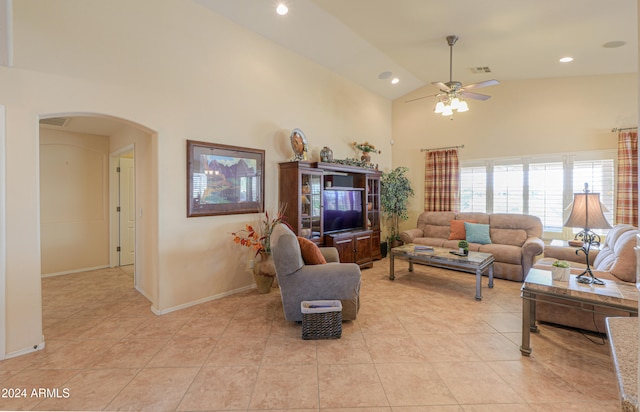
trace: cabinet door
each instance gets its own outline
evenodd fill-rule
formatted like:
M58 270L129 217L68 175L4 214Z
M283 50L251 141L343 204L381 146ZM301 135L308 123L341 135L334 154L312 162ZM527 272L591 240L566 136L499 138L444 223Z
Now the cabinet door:
M318 240L322 238L322 173L301 170L300 181L300 210L299 235L312 240Z
M337 237L333 239L333 245L337 250L339 254L341 263L351 263L355 262L355 258L354 249L355 249L353 236L346 236L344 237Z
M367 229L372 230L380 230L380 178L377 176L371 176L367 178L367 194L366 192L367 200Z
M354 235L355 247L355 263L362 266L372 262L372 239L370 231L369 233L363 233Z

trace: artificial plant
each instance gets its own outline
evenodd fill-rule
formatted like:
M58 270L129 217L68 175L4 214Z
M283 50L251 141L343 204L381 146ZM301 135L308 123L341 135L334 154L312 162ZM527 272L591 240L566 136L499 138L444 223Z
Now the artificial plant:
M399 241L399 224L400 220L408 220L408 200L414 193L409 180L405 175L409 168L400 166L387 173L382 173L381 180L381 197L380 199L383 213L390 223L390 234L388 238L392 241Z

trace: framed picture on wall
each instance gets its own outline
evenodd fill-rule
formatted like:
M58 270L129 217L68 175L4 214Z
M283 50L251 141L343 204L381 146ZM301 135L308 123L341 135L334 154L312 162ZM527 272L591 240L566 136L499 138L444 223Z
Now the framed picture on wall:
M260 149L254 149L197 141L187 140L187 217L251 213L260 213L264 211L264 165L265 151Z

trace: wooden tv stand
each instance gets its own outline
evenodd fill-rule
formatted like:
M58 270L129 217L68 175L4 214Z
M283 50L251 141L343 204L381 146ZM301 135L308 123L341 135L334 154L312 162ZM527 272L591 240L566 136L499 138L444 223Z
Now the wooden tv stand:
M382 258L380 248L381 238L380 182L381 172L373 169L323 162L291 161L279 163L279 203L286 205L285 215L287 223L291 226L296 235L310 239L320 246L333 246L337 248L342 262L355 262L363 268L372 266L373 260ZM360 190L362 194L362 204L365 209L360 227L356 229L344 228L345 230L328 233L324 233L323 208L323 193L325 189L330 190L336 189L334 182L346 182L351 186L345 187Z
M338 251L341 262L350 262L358 264L362 268L369 268L373 266L372 235L374 231L368 230L362 230L358 231L353 231L325 234L324 239L324 245L335 247Z

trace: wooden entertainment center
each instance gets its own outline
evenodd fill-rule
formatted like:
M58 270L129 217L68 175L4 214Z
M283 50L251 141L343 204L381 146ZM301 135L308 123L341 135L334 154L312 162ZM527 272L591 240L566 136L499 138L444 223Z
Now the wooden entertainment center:
M286 205L285 214L288 222L298 236L307 238L322 246L332 246L337 248L341 262L356 262L361 268L372 267L374 259L381 259L380 196L380 180L381 172L372 169L333 163L297 161L279 163L279 202Z

